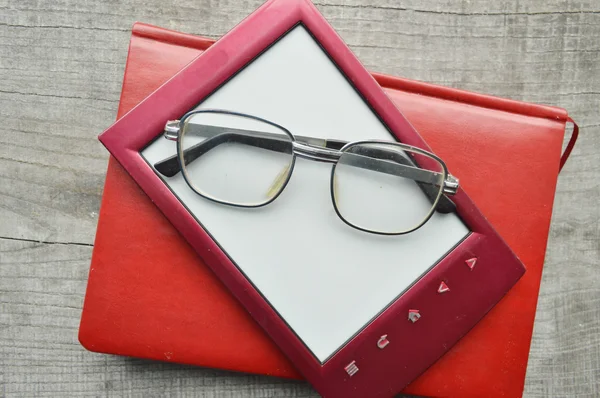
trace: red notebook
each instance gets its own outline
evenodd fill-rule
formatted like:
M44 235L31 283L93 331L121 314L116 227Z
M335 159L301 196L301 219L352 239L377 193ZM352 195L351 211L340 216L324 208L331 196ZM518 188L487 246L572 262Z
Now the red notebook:
M561 161L560 152L568 114L562 109L501 99L383 75L374 75L388 94L435 151L461 179L461 184L489 220L527 267L526 274L498 305L464 338L434 365L407 388L404 392L427 396L520 396L522 392L556 182ZM300 377L291 364L211 272L117 162L110 158L79 335L81 343L92 351L286 377ZM124 114L210 45L213 41L137 23L133 29L118 116Z

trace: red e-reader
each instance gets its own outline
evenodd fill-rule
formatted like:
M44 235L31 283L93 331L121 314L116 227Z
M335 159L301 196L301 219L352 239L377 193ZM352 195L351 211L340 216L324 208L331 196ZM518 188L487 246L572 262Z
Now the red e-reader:
M392 397L446 352L496 304L526 270L460 187L460 175L454 176L415 131L311 2L303 0L270 0L102 134L100 140L323 397Z

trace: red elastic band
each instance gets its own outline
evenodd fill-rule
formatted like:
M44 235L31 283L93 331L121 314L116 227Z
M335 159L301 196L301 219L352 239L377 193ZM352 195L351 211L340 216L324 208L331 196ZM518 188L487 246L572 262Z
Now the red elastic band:
M559 173L561 171L570 155L577 140L579 133L579 128L578 126L571 117L568 117L568 122L572 123L574 127L569 141L562 155L560 160Z

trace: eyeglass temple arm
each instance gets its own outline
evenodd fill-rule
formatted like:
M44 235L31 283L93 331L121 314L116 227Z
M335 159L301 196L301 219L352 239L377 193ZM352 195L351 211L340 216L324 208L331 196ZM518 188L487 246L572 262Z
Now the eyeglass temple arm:
M215 126L201 125L189 125L202 128L202 135L209 138L184 150L183 154L185 166L219 145L229 142L233 142L279 152L289 151L289 140L280 137L275 134ZM436 200L440 190L434 186L430 178L434 172L418 168L410 158L398 152L376 148L368 148L373 156L380 159L387 155L396 165L390 161L381 171L394 175L404 175L409 172L421 190L432 203ZM167 177L173 177L181 170L177 154L154 164L154 168L160 173ZM296 136L296 139L300 142L315 146L338 150L342 148L347 142L336 140L328 140L309 137ZM350 155L357 161L354 166L370 169L377 169L386 163L374 159L370 162L368 157L354 154ZM456 211L456 205L445 194L441 196L435 209L441 213L450 213ZM400 174L397 165L407 166L412 169ZM164 135L170 139L177 139L175 135L169 135L168 129ZM422 174L421 178L415 178ZM361 158L359 163L357 158ZM372 163L370 168L368 163Z
M414 180L418 186L432 204L435 202L439 194L439 189L435 185L439 183L436 176L438 173L428 170L419 168L409 157L398 152L377 148L368 148L369 156L358 155L354 153L351 159L361 163L355 166L373 170L377 170L386 174L405 176ZM456 211L456 204L443 193L439 199L436 208L437 211L444 214L450 213ZM380 161L386 155L392 161ZM400 171L399 166L403 166Z
M228 130L224 132L222 128L218 128L220 132L205 140L188 148L183 151L184 163L185 165L189 164L216 147L227 142L232 142L261 148L278 152L285 152L289 150L289 140L281 139L274 137L257 136L245 133L234 132ZM177 154L154 164L154 168L166 177L173 177L181 170ZM203 134L210 136L210 133L203 132Z

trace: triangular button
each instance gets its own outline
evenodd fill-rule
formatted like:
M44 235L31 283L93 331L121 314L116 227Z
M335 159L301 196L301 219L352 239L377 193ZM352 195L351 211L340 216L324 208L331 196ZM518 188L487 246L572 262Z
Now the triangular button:
M444 293L450 291L449 287L447 286L445 282L442 281L439 286L437 292L441 294L442 293Z
M465 261L466 264L472 271L475 266L477 262L477 258L475 257L470 259L469 259Z

